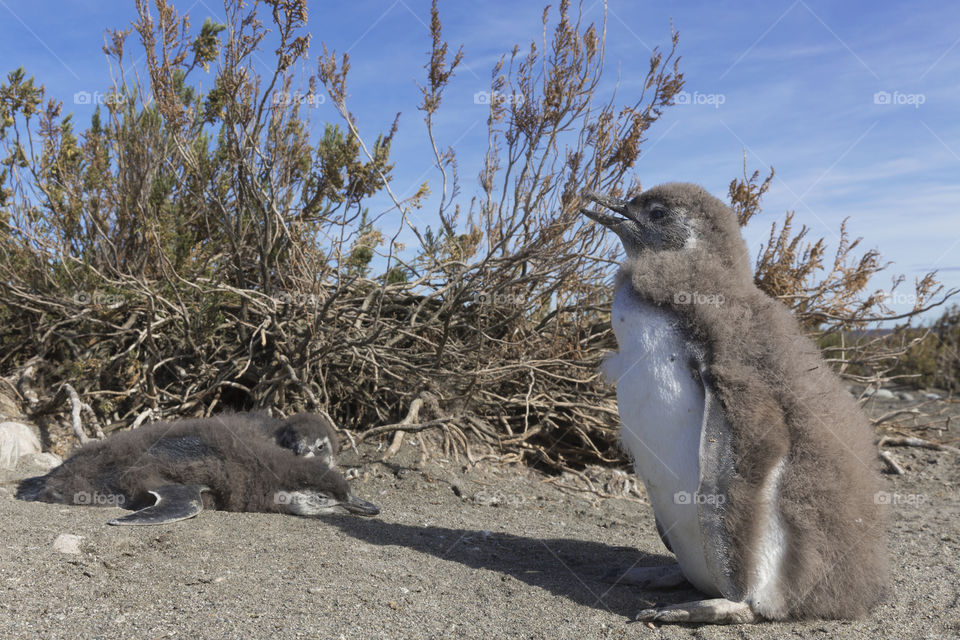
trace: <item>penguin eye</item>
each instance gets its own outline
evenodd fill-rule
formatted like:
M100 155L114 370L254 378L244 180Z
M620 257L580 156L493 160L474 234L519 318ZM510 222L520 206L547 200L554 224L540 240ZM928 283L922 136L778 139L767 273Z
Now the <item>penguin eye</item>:
M650 213L650 218L655 221L661 220L667 216L667 210L659 207L651 210Z

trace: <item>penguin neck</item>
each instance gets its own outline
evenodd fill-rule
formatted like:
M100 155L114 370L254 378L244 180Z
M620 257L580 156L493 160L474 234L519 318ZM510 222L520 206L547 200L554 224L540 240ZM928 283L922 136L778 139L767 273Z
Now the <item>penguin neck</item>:
M744 246L743 254L725 257L709 253L702 249L694 250L643 252L625 261L617 275L615 284L618 288L624 281L629 281L638 295L658 305L672 305L682 312L682 307L690 302L717 300L733 301L751 295L756 289Z

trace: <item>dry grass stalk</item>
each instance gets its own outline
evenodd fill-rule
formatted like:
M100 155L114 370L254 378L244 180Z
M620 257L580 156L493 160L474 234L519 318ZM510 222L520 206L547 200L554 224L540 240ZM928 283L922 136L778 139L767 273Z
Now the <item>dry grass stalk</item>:
M544 11L542 40L502 58L491 71L487 147L476 198L465 199L453 149L445 149L435 130L435 116L462 57L448 48L435 4L431 21L431 46L420 108L440 184L436 229L415 227L410 214L424 205L428 184L404 201L392 190L390 148L398 121L371 141L364 139L347 103L349 59L324 50L316 73L304 78L293 71L307 58L306 0L270 0L271 22L278 45L272 71L261 77L253 59L267 34L252 5L225 0L226 25L205 23L197 35L167 0L139 1L132 31L111 31L106 51L117 72L111 100L79 138L59 108L19 72L4 85L0 140L7 159L0 179L0 319L0 372L16 376L45 398L26 396L34 413L67 381L108 430L229 408L270 407L281 413L325 410L360 439L425 430L424 447L456 459L526 461L563 471L590 463L622 464L614 390L598 380L597 365L615 343L609 326L610 280L618 249L599 228L579 220L580 193L587 188L614 195L636 192L641 184L630 174L650 129L684 85L677 58L678 34L651 55L641 95L618 107L615 95L599 103L597 93L604 66L605 26L583 25L564 0L555 12ZM864 277L881 263L872 252L851 263L856 242L842 242L828 278L815 280L824 246L800 248L805 231L791 240L789 220L761 257L758 278L826 335L883 313L879 301L855 298ZM324 89L342 116L344 128L328 123L319 142L310 139L309 103ZM753 175L730 190L745 222L757 213L763 191ZM127 38L134 31L146 53L145 84L129 84ZM870 348L840 346L837 363L870 362ZM381 192L393 199L394 208L371 216L367 202ZM215 76L210 90L201 91L193 73L209 67ZM396 420L423 399L420 422ZM419 246L404 248L397 240L404 228L413 231ZM934 285L924 279L924 300Z

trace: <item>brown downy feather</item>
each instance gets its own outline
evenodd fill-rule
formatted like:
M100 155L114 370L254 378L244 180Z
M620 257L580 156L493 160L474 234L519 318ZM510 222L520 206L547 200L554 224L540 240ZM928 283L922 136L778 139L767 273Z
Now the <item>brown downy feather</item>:
M691 335L709 348L709 372L733 431L734 469L724 522L731 540L733 574L744 588L754 560L750 550L759 533L753 517L760 484L779 459L787 455L778 506L785 529L787 552L782 570L789 617L847 618L862 615L883 598L887 580L884 510L876 500L881 484L872 428L856 403L785 306L754 286L747 249L732 211L697 185L676 183L659 186L638 197L684 206L699 232L696 246L682 251L644 252L624 265L617 282L627 277L641 296L678 313Z
M315 458L302 458L274 443L263 421L280 422L261 414L234 414L146 425L82 446L59 467L42 477L25 480L17 497L68 504L90 504L89 498L75 500L76 494L124 496L123 507L136 509L154 503L148 491L167 484L204 485L211 489L204 494L205 502L210 499L214 508L230 511L263 512L282 512L286 510L277 500L276 492L312 489L326 492L339 500L348 499L348 486L342 475Z

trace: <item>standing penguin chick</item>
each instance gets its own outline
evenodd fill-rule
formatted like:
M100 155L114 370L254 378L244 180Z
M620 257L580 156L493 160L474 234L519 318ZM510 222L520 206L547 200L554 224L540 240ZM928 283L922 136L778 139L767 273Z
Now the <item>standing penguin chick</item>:
M318 457L301 456L265 437L265 427L272 419L261 414L234 414L153 424L116 434L105 440L88 443L47 475L24 480L18 487L16 498L58 503L126 507L137 512L108 522L117 525L146 525L170 523L193 517L206 506L229 511L290 513L305 516L344 513L370 516L379 512L376 506L351 495L345 478Z
M814 617L849 618L864 614L883 597L887 577L883 515L878 499L879 467L869 423L787 309L755 287L747 249L732 211L697 185L671 182L654 188L627 202L588 194L589 198L621 215L613 216L584 209L580 212L618 233L628 256L618 275L611 317L619 351L604 362L604 373L616 383L623 441L646 485L662 540L677 557L679 571L633 570L628 578L650 587L674 585L681 576L712 598L639 612L637 619L647 621L729 623Z

